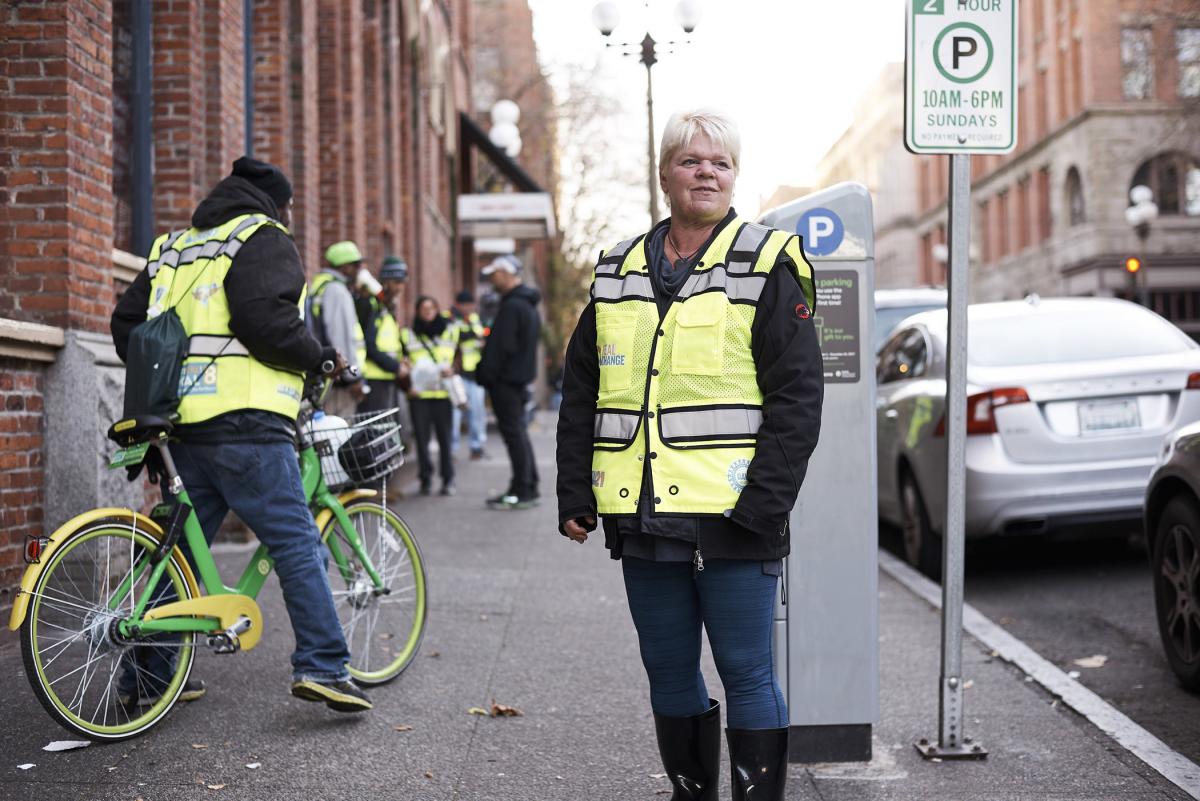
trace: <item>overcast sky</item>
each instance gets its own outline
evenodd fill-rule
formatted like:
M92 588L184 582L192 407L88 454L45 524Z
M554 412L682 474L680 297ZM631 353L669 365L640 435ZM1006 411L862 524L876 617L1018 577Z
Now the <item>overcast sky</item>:
M815 164L851 122L855 101L889 61L904 60L904 0L701 0L703 16L689 43L664 56L653 69L656 143L670 111L701 105L721 107L738 121L742 134L742 167L734 203L748 217L758 211L759 200L781 184L807 184L813 177ZM594 0L529 0L534 16L535 37L544 66L552 75L559 64L603 61L617 93L628 100L626 120L613 122L645 130L645 69L635 58L621 57L612 49L604 52L604 39L590 21ZM639 41L648 30L658 42L683 37L674 18L675 0L650 0L648 11L643 0L617 0L623 19L611 38L620 41ZM644 159L644 146L627 157Z

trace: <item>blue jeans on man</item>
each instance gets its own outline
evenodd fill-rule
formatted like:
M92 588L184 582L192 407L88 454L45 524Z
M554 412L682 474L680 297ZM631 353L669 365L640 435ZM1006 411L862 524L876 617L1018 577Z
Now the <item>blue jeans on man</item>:
M295 449L290 443L237 442L206 444L176 442L169 447L206 539L211 544L228 511L233 510L267 548L279 580L295 638L295 650L291 658L294 680L310 679L324 684L350 679L346 665L350 658L326 572L326 550L304 497ZM143 648L138 655L143 683L153 676L166 683L173 668L171 649ZM186 541L180 540L181 551L192 561ZM128 670L123 685L134 678Z
M468 444L472 455L482 453L487 438L486 421L485 390L471 377L464 375L463 379L466 390L467 400L466 412L468 428ZM452 412L451 452L457 452L464 411L456 406Z

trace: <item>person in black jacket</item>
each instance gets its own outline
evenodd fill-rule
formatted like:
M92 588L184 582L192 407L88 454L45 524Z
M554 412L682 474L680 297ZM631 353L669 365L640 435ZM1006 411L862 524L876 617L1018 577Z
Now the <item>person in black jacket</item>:
M537 290L522 283L520 262L513 256L499 256L482 270L502 298L476 373L476 381L488 390L500 433L505 443L512 467L512 477L508 490L486 501L489 508L518 509L536 506L539 495L539 480L532 447L528 434L525 409L530 397L528 386L536 376L538 346L541 322L537 309L541 297Z
M706 632L725 691L734 799L782 799L787 767L788 711L774 675L771 635L778 582L790 544L789 519L820 431L824 373L812 313L815 302L813 274L797 237L740 219L730 206L740 153L736 125L717 112L699 111L671 116L663 133L659 179L672 215L644 234L601 254L588 303L567 348L557 436L559 532L582 544L602 513L606 547L622 564L628 600L647 673L660 753L678 798L716 801L720 766L720 705L710 698L700 668L701 632Z
M291 694L305 700L321 702L340 712L360 712L372 708L368 699L351 679L346 665L350 657L326 572L326 552L303 492L295 447L295 419L251 404L239 408L236 391L231 411L174 428L170 450L207 540L211 543L228 511L233 510L254 532L273 558L295 638ZM315 371L327 360L343 370L347 360L332 347L323 347L307 330L299 306L305 287L305 273L290 233L267 223L250 235L236 252L221 284L212 291L225 293L229 330L252 357L265 364L291 371ZM212 229L243 215L262 215L286 226L290 219L292 188L283 173L274 166L243 156L234 163L232 174L221 181L199 205L191 218L192 232ZM173 668L169 649L135 648L137 665L127 663L119 687L120 703L139 706L155 702ZM151 269L144 269L120 299L112 315L111 330L118 355L125 360L132 330L146 320L151 292ZM179 272L207 269L203 253L191 263L177 258ZM204 691L203 684L192 680L184 687L183 700L198 698ZM186 543L179 544L190 560Z

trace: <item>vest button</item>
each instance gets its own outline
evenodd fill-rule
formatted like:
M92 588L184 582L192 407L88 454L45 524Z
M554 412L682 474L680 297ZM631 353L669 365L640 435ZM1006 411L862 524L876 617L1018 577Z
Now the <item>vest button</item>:
M657 504L661 504L661 498L659 497L655 497L654 499L654 503Z
M657 453L655 452L651 452L650 454L650 458L652 459L656 459L657 457Z
M658 376L659 374L659 370L657 369L652 369L651 371L651 375L654 376Z
M653 418L655 417L655 413L653 412L648 412L647 415L649 418Z
M658 336L665 336L665 331L661 329L659 329L657 333Z

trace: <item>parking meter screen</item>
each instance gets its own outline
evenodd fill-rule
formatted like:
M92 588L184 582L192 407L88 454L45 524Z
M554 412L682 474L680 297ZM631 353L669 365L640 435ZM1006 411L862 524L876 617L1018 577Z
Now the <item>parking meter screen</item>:
M861 378L861 322L859 312L859 275L853 270L821 270L816 276L817 305L814 320L820 341L824 366L824 379L826 383L857 383Z

